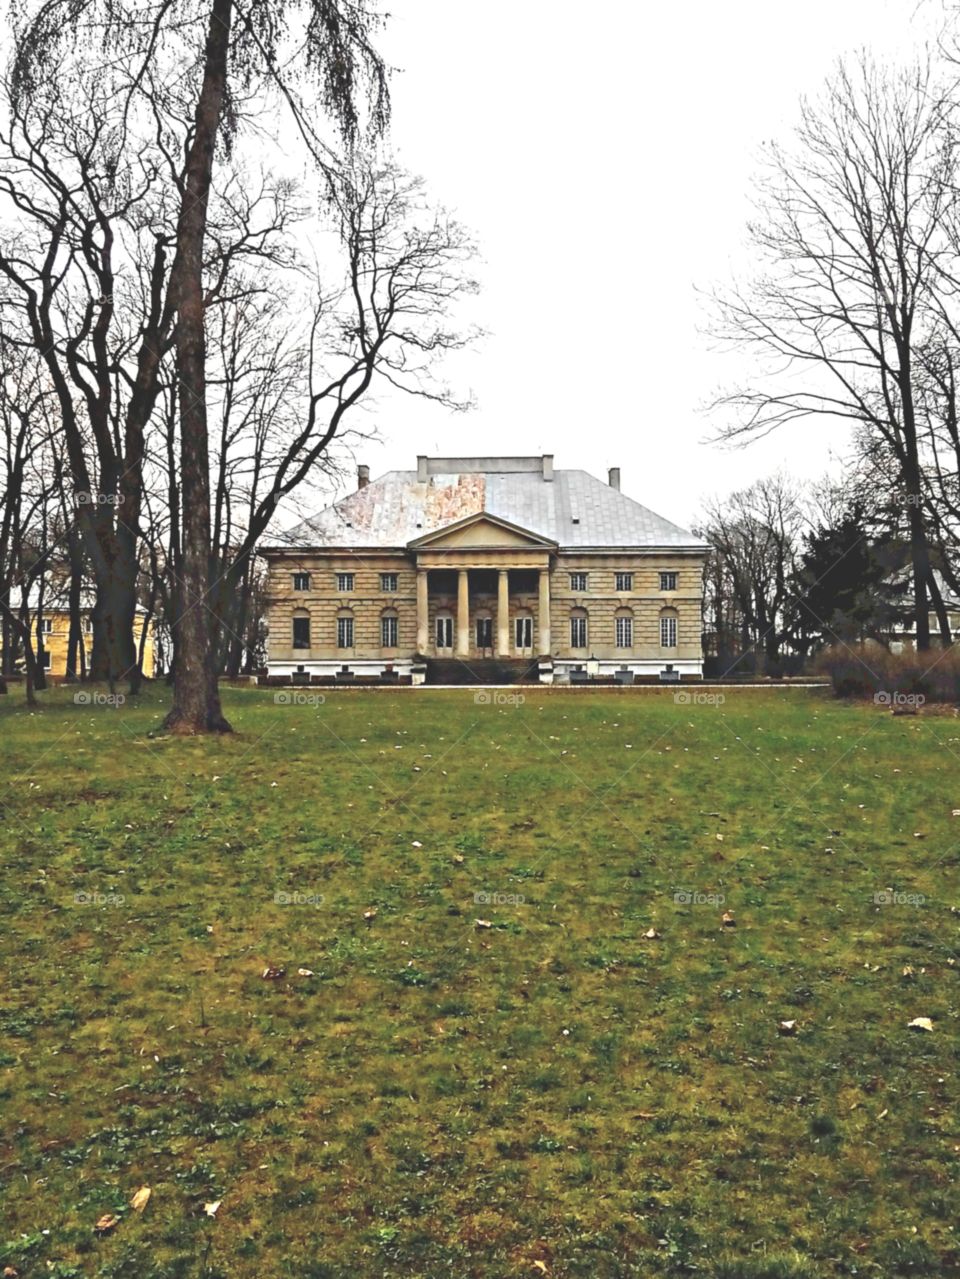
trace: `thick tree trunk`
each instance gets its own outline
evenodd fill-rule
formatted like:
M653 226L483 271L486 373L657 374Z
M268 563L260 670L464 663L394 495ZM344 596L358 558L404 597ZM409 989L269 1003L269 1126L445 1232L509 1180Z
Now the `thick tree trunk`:
M177 254L170 281L177 310L176 342L180 425L180 470L182 513L182 552L178 588L179 604L173 624L176 637L173 705L165 723L171 731L184 734L231 731L220 707L215 651L208 612L211 545L208 438L206 409L204 307L202 270L208 199L217 137L225 96L233 0L213 0L206 44L203 81L196 109L194 137L187 159L185 187L177 235Z

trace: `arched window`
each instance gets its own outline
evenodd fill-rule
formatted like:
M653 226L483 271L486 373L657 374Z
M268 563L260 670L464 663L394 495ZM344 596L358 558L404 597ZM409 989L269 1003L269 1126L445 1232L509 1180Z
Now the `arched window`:
M384 609L380 617L380 639L381 647L385 649L395 649L398 645L398 615L395 609Z
M669 608L661 610L660 616L660 648L676 648L678 643L678 615L676 609Z
M572 649L586 649L588 645L588 614L586 609L579 607L572 609L570 613L570 645Z
M305 609L295 609L292 616L292 648L297 649L307 649L311 648L310 627L310 613Z
M632 609L622 608L617 610L615 617L615 641L617 649L629 650L633 648L634 642L634 621Z
M342 609L338 611L336 622L337 628L337 649L353 649L355 640L354 633L354 617L350 610Z

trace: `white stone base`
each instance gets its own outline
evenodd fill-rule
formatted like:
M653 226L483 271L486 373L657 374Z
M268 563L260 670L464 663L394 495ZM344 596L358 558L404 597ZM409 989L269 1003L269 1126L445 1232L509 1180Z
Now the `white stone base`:
M382 675L389 667L400 676L410 676L414 663L412 659L362 659L339 658L335 659L313 659L274 661L268 661L267 672L270 676L312 675L335 676L345 665L353 675Z
M570 670L581 667L588 677L595 676L610 677L625 669L632 672L635 678L654 679L659 680L661 672L669 665L684 681L693 678L702 679L702 661L695 659L577 659L555 658L553 663L554 683L570 683ZM677 682L665 679L664 683Z

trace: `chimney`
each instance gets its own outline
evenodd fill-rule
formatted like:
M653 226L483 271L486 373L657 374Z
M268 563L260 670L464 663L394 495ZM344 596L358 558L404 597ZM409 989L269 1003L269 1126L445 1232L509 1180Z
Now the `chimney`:
M422 483L428 480L428 459L426 455L418 455L417 460L417 480Z
M545 481L552 481L554 477L554 455L542 455L542 476Z
M358 490L364 488L369 484L370 478L370 470L368 465L359 464L357 468L357 478Z
M620 467L611 467L608 471L608 482L609 486L617 491L620 491Z

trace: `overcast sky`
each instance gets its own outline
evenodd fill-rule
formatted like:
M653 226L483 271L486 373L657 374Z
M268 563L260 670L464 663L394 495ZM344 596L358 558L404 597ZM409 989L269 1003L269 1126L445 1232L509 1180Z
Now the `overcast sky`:
M383 397L371 417L383 438L357 455L377 473L413 466L416 453L475 454L554 452L557 466L581 467L603 476L608 465L621 465L625 492L681 524L696 520L703 500L783 466L799 476L817 476L845 454L846 437L834 427L799 425L743 452L710 445L711 422L701 411L719 385L749 379L749 361L711 351L697 289L725 280L743 264L744 225L761 143L789 131L801 94L815 94L838 56L868 44L879 53L903 55L932 32L939 0L812 0L788 7L765 0L689 0L685 4L614 0L598 6L530 0L406 0L395 6L382 47L395 68L392 140L401 163L426 177L431 191L473 229L481 245L483 290L470 309L490 334L475 350L448 363L454 384L475 391L478 409L462 416L402 396Z

